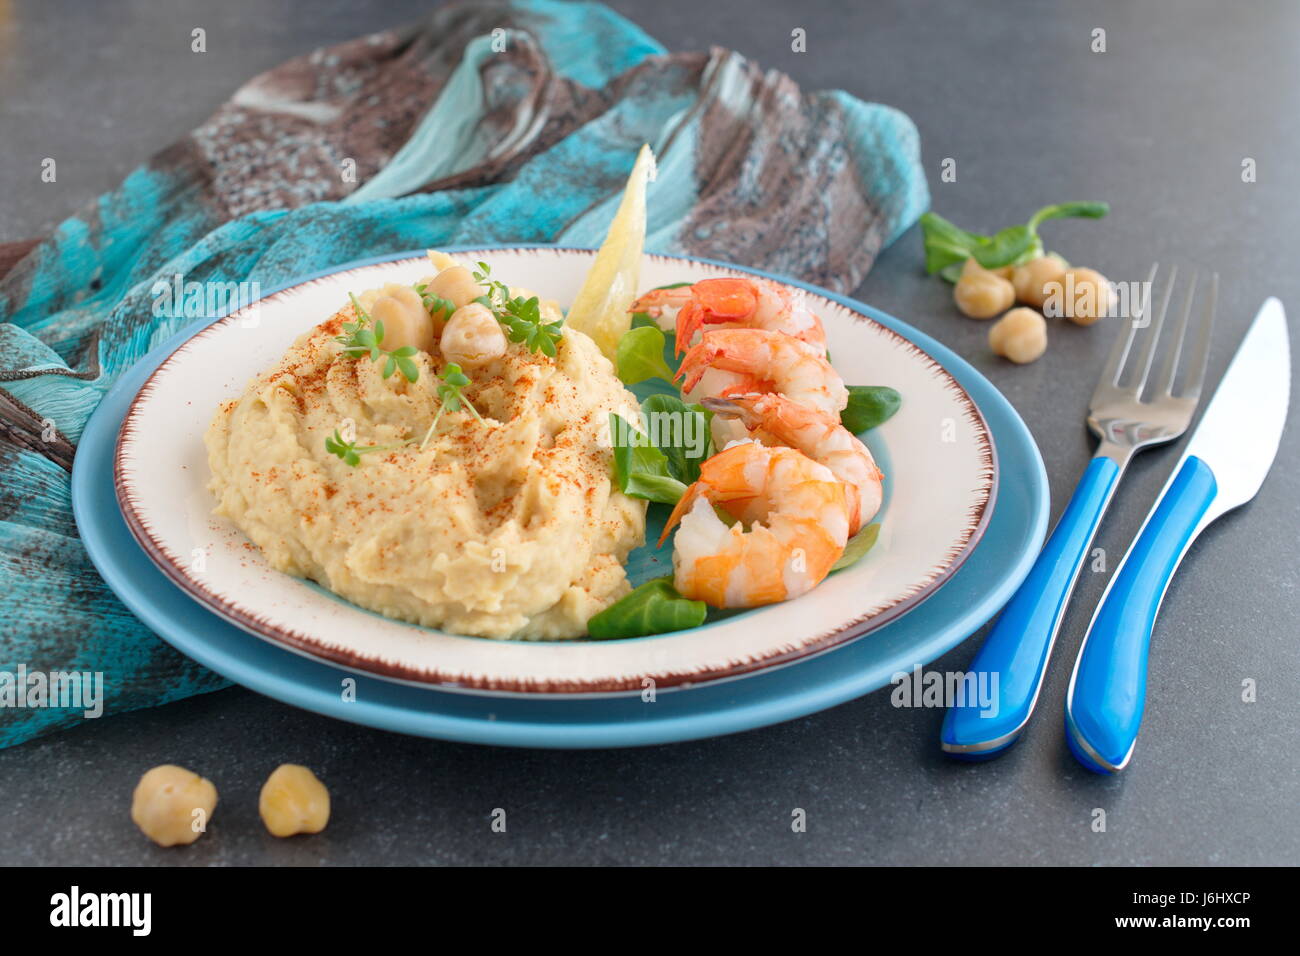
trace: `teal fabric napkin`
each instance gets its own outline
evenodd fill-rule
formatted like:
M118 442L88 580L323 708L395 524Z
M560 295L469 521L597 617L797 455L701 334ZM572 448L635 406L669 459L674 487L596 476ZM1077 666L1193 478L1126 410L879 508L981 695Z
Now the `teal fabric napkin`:
M929 204L915 127L905 114L837 92L803 93L790 79L723 49L670 55L641 29L598 4L531 0L440 5L422 24L372 34L294 59L248 82L202 126L160 153L33 248L0 281L0 592L7 600L0 628L0 747L83 720L84 707L18 706L38 673L101 672L104 714L155 705L225 686L223 679L180 655L137 621L101 582L78 540L69 500L69 474L78 437L99 400L122 372L179 328L211 320L201 309L156 310L155 284L256 282L264 289L359 258L434 246L501 243L600 244L641 143L651 143L659 158L658 175L649 192L648 250L710 257L758 267L844 292L859 285L879 251L913 223Z

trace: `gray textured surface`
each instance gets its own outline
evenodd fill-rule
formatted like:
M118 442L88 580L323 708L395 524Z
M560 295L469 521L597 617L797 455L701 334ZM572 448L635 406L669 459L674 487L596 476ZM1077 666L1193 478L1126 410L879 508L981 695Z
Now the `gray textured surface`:
M1156 636L1148 708L1134 765L1118 780L1084 773L1066 752L1059 723L1069 664L1106 575L1085 573L1030 737L1000 761L976 767L947 762L936 750L940 711L894 710L883 692L780 726L710 741L631 751L554 753L459 746L397 736L316 717L239 689L94 724L0 753L0 862L63 863L1299 863L1300 774L1295 736L1300 716L1295 540L1300 521L1300 456L1292 423L1271 476L1255 503L1215 525L1192 550L1168 595ZM1221 317L1209 374L1216 381L1256 306L1270 293L1300 311L1296 110L1300 100L1300 6L1290 3L882 3L870 4L614 0L673 49L727 44L811 87L837 87L905 109L918 123L937 210L974 230L1013 224L1044 203L1080 198L1110 200L1109 220L1046 226L1050 246L1117 279L1138 279L1154 258L1221 270ZM180 2L99 4L21 0L0 8L0 241L38 234L205 117L246 77L303 51L418 15L427 3ZM859 296L950 343L996 382L1027 420L1047 462L1056 517L1092 450L1080 417L1109 337L1096 329L1054 328L1048 356L1033 366L1013 369L987 354L984 326L957 316L942 284L920 275L920 241L914 230L883 256ZM142 770L165 760L190 765L217 781L222 798L209 835L184 852L152 849L127 820L129 793ZM317 838L275 842L258 826L254 806L262 779L280 761L308 763L332 786L336 810L329 830ZM1175 447L1139 458L1100 537L1114 566L1177 456ZM937 662L941 669L965 668L979 642L972 639ZM207 27L209 54L188 53L192 27ZM59 159L58 185L38 181L43 156ZM489 814L498 806L510 814L507 834L490 833ZM1108 53L1088 52L1092 28L1107 29ZM1242 679L1259 681L1259 703L1240 702ZM792 28L808 30L808 53L789 51ZM791 833L791 808L807 809L808 832ZM957 183L938 181L943 158L957 159ZM1242 157L1258 161L1258 183L1241 182ZM1089 829L1095 807L1108 810L1107 833Z

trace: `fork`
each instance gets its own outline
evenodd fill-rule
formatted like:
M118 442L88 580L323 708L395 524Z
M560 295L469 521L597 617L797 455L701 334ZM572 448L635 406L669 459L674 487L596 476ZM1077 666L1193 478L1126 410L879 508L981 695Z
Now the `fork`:
M1198 281L1193 275L1179 322L1145 401L1143 396L1177 278L1177 269L1171 269L1158 309L1147 323L1158 266L1153 265L1141 297L1139 313L1121 327L1091 399L1086 422L1100 443L1040 555L974 658L970 671L992 692L993 700L960 699L947 712L940 735L944 752L967 759L982 759L1002 752L1019 738L1032 715L1069 596L1073 590L1095 534L1127 466L1138 451L1177 439L1186 431L1198 401L1205 374L1217 294L1217 275L1210 278L1208 298L1198 320L1180 391L1172 393L1188 333ZM1136 359L1128 359L1140 339ZM1119 384L1129 371L1129 384Z

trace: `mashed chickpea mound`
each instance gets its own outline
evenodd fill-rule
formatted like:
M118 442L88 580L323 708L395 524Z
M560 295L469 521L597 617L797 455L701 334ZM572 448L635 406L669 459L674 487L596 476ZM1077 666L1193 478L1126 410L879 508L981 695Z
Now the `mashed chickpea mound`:
M626 497L613 486L607 426L609 412L637 406L591 338L575 330L565 330L552 357L511 341L502 355L471 371L463 394L483 418L481 422L466 408L444 411L428 444L420 445L440 406L438 376L448 364L435 345L410 357L419 371L414 382L400 373L383 378L385 361L347 355L337 338L357 315L350 305L299 338L277 364L251 382L241 397L220 405L205 437L218 513L232 520L278 570L313 580L355 604L393 618L452 632L494 638L563 639L584 635L588 619L631 590L622 565L630 551L644 542L645 502ZM326 439L338 430L370 450L355 467L326 450ZM387 287L357 296L364 310L407 287Z

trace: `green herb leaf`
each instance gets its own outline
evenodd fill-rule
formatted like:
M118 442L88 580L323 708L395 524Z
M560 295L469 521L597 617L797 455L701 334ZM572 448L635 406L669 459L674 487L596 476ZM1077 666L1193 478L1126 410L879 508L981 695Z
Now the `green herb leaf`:
M878 426L896 413L901 404L901 396L897 390L886 386L848 386L849 397L848 404L840 413L842 423L847 429L855 434L860 434Z
M988 241L988 237L966 231L933 212L927 212L920 218L926 254L926 268L928 273L932 274L952 264L961 263L975 254L977 248Z
M1001 268L1008 265L1016 265L1042 254L1042 244L1035 231L1029 225L1020 225L1001 230L974 250L973 254L979 264L987 269Z
M671 577L662 577L647 582L590 619L588 623L588 635L595 640L630 638L677 631L702 625L707 617L707 607L704 602L688 600L680 595L673 586Z
M615 413L610 413L610 428L613 441L615 479L621 491L626 495L671 505L675 505L688 486L671 475L668 457L651 443L649 437Z
M631 329L623 335L618 344L616 354L616 367L619 378L627 385L633 385L651 378L659 378L671 383L674 373L665 360L664 353L667 339L663 332L655 325L645 325Z
M444 319L449 318L456 310L455 304L449 300L428 292L426 284L421 283L414 286L414 288L420 296L424 307L431 316L439 316Z
M422 451L434 433L443 413L447 411L455 412L463 407L469 410L475 419L481 423L483 418L467 397L462 394L462 389L471 384L471 380L457 363L449 363L437 377L439 383L435 389L440 401L440 406L419 446ZM401 356L397 359L398 364L410 361L409 357Z
M345 442L336 428L332 436L327 436L324 444L327 452L338 457L351 467L359 463L360 458L355 449L355 442Z
M546 323L542 320L539 299L535 295L526 299L521 296L511 297L507 286L490 278L490 269L486 263L478 262L478 271L473 273L474 279L489 290L475 301L487 307L504 327L510 341L524 343L530 352L540 352L552 358L557 355L557 343L562 337L563 331L561 322Z
M371 452L391 450L403 446L399 445L375 446L357 446L355 441L344 441L337 428L332 435L326 437L324 444L327 452L334 455L351 467L355 467L361 462L361 455Z
M411 346L405 346L390 352L381 348L385 333L383 321L372 323L371 316L361 305L354 294L348 293L358 320L353 323L344 323L342 327L344 334L334 338L343 345L342 353L356 359L367 356L374 362L386 357L382 373L383 379L389 379L399 368L409 382L417 381L419 372L418 365L410 359L418 350Z
M847 543L845 549L840 558L831 566L830 573L846 568L856 563L864 557L876 543L880 529L880 523L874 523L861 528Z
M360 324L365 325L370 324L371 318L369 314L361 305L353 292L348 292L349 298L352 303L359 322Z
M626 487L622 490L630 497L634 497L668 505L675 506L688 487L674 478L641 472L630 475Z
M995 269L1022 264L1044 254L1044 247L1037 231L1039 225L1048 220L1066 218L1101 218L1110 211L1107 202L1079 201L1046 206L1036 212L1026 224L1008 227L990 237L966 231L934 213L927 213L921 217L927 274L940 273L947 281L956 282L965 261L973 257L985 269Z
M1034 231L1041 222L1053 219L1068 218L1084 218L1099 219L1107 215L1109 211L1109 203L1097 201L1076 201L1047 206L1037 211L1027 225Z
M668 460L669 474L686 486L699 479L701 464L713 454L710 424L713 413L698 405L689 405L675 396L664 394L655 394L646 398L641 405L642 418L650 429L650 437Z
M699 478L701 465L712 454L711 413L699 405L689 405L673 395L653 394L641 404L641 422L635 425L612 413L609 419L614 450L614 467L616 483L625 494L667 504L675 504L688 486Z
M948 282L955 284L959 279L964 267L964 261L952 263L939 270L939 275Z
M553 358L557 355L556 343L563 336L560 323L543 323L540 314L540 305L538 297L534 296L526 300L521 297L506 300L499 306L490 306L506 328L507 336L511 341L524 343L531 353L539 351Z
M418 379L419 373L419 369L415 362L408 357L403 356L396 358L397 367L408 382L414 383Z

